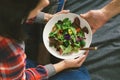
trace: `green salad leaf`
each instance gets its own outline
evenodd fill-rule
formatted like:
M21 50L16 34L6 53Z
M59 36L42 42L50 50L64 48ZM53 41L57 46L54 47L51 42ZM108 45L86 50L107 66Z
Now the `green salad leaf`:
M85 46L86 45L85 38L86 40L85 36L85 33L82 29L80 25L80 22L79 24L74 21L72 23L71 20L69 18L65 18L62 20L60 20L56 23L55 24L52 29L52 30L49 34L49 36L50 44L54 45L52 46L55 47L57 51L59 51L61 55L65 55L70 54L73 52L78 52L80 48Z

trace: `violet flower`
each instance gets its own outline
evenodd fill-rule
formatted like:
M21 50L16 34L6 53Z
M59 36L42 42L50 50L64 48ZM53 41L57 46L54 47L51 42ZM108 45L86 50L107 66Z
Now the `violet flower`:
M71 38L69 34L65 34L64 37L66 40L70 40Z

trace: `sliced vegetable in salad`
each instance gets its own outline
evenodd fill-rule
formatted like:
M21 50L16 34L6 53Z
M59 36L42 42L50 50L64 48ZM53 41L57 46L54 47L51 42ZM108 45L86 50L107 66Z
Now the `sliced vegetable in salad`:
M55 47L56 50L59 51L60 55L72 54L70 53L74 52L78 52L80 49L81 48L85 46L86 45L85 38L86 40L85 34L88 34L89 33L87 27L83 27L83 29L80 25L80 21L78 17L76 17L73 22L68 18L64 18L63 20L60 20L56 23L55 24L52 29L52 30L49 34L49 44L51 47Z

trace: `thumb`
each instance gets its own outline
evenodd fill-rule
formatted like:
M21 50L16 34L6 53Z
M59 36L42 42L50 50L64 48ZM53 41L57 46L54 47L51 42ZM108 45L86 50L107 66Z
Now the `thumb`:
M80 14L80 17L85 18L86 18L86 14Z
M69 13L71 11L69 10L63 10L60 12L65 13Z

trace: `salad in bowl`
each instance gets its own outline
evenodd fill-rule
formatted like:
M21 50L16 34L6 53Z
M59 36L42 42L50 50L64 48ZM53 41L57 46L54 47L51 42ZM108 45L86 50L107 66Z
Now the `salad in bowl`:
M79 56L84 54L85 50L80 50L80 48L89 47L92 39L92 32L90 27L88 23L82 18L78 15L73 13L69 13L67 14L62 14L54 16L46 25L43 32L43 39L45 46L49 52L53 55L58 58L64 59L75 58Z

